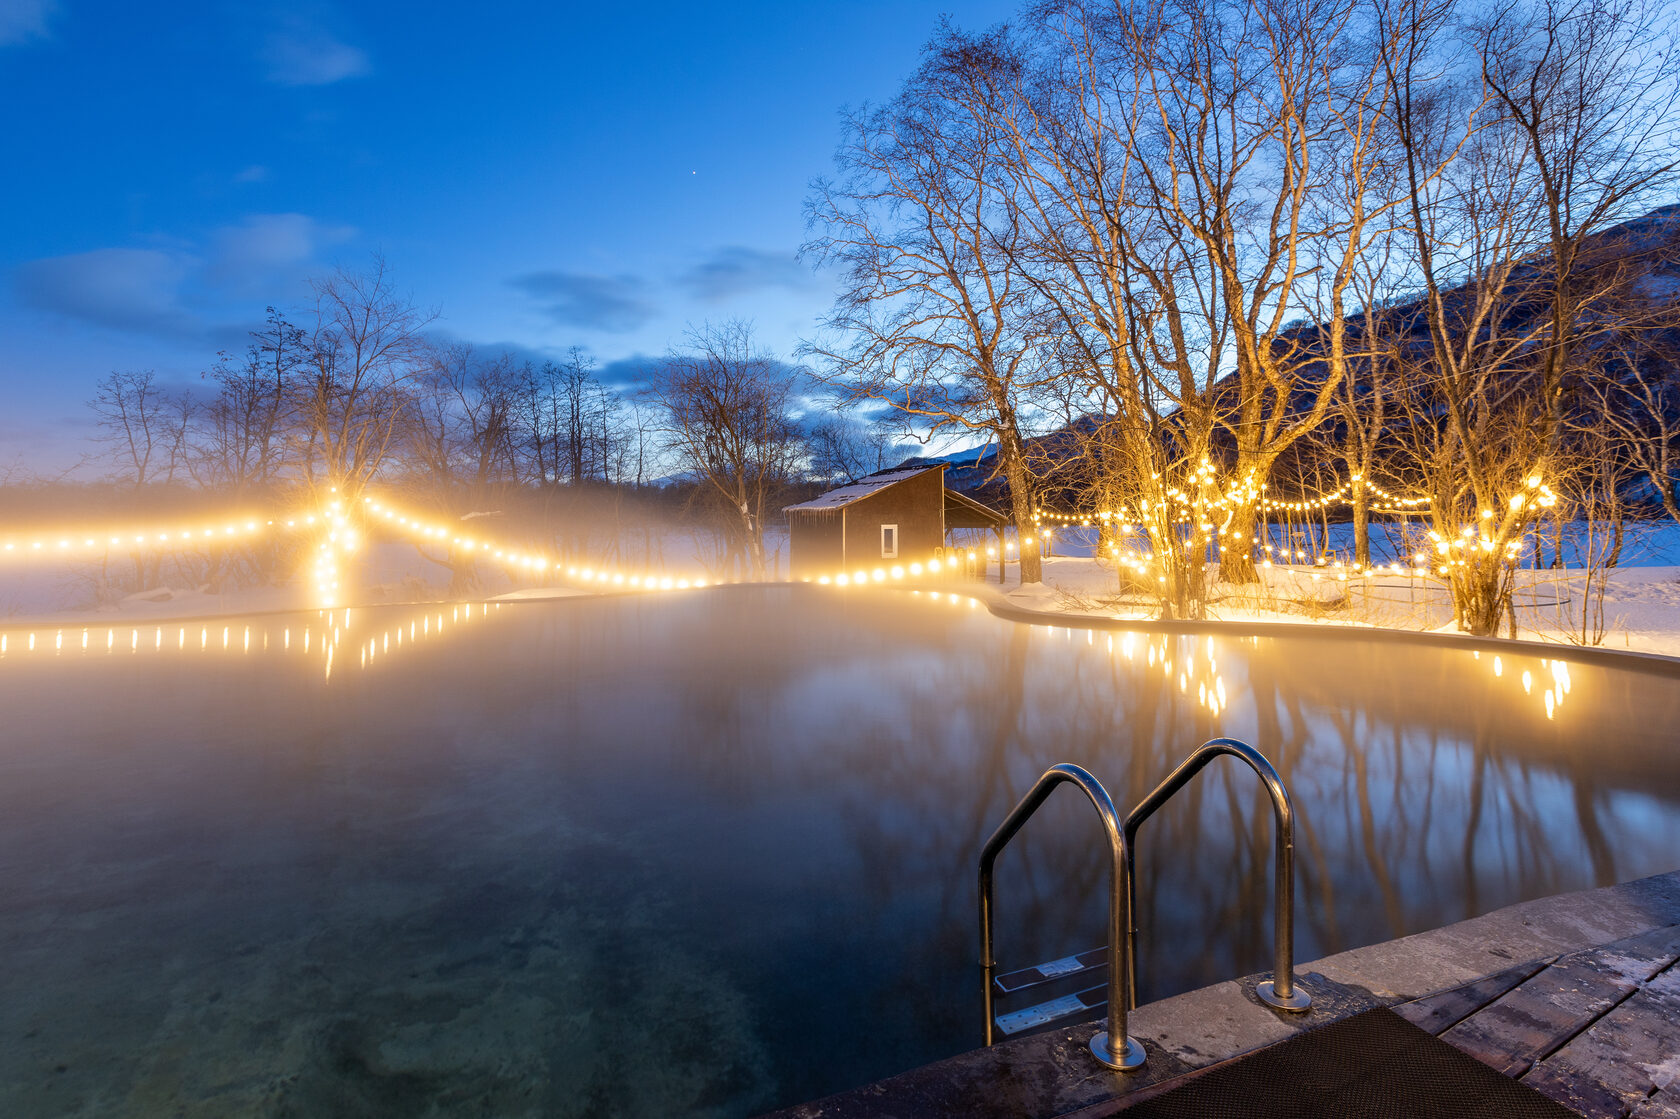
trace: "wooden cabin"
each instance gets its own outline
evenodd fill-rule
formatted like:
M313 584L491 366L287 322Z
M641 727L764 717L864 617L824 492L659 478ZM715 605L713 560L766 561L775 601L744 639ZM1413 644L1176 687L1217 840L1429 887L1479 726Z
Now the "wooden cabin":
M892 563L926 562L947 544L948 531L958 528L985 528L999 534L998 556L1003 554L1002 535L1008 520L1000 513L943 485L945 463L930 466L882 471L823 494L810 501L786 507L790 533L790 572L795 579L873 568Z

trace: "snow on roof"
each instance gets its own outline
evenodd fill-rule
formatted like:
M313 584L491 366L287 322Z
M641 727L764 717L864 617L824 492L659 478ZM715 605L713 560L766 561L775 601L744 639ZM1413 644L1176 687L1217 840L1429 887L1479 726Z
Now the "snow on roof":
M806 502L786 507L785 510L829 510L846 506L892 485L917 476L930 470L939 470L940 466L885 471L865 477L857 482L832 490Z

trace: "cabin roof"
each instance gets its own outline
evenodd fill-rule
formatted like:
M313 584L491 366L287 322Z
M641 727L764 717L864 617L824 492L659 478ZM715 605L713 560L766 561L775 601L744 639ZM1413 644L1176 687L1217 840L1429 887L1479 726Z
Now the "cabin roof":
M947 488L944 494L945 508L944 515L947 528L983 528L996 530L1004 528L1008 522L1008 516L960 492Z
M819 511L837 509L854 503L891 486L931 471L943 471L943 464L932 466L887 470L870 475L853 483L829 491L809 501L785 507L785 511Z

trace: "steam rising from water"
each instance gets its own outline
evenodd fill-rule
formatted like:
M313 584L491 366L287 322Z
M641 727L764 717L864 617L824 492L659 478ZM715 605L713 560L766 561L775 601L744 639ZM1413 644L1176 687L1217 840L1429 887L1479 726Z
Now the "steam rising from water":
M1672 680L1628 671L1383 643L1350 636L1237 639L1015 626L960 597L798 587L713 589L681 597L477 605L466 620L431 606L268 616L188 626L1 630L0 706L9 720L0 762L0 994L0 1097L13 1114L503 1114L741 1115L833 1091L979 1044L973 881L979 843L1041 770L1059 760L1086 765L1128 806L1196 744L1219 733L1251 740L1276 762L1299 804L1298 960L1435 925L1521 899L1670 869L1680 842L1680 786L1664 735L1680 708ZM1268 806L1244 771L1214 766L1147 827L1139 855L1145 999L1268 966L1271 835ZM1087 805L1055 797L998 865L999 949L1007 966L1027 965L1101 943L1103 861Z

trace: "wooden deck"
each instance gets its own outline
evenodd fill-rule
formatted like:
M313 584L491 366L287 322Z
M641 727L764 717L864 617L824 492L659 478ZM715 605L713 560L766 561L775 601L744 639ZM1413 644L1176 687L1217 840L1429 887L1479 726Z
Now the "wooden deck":
M1537 960L1462 986L1396 1006L1396 1012L1463 1051L1591 1119L1680 1119L1680 950L1680 924L1560 957Z

